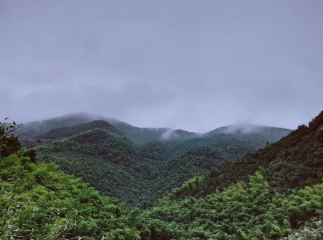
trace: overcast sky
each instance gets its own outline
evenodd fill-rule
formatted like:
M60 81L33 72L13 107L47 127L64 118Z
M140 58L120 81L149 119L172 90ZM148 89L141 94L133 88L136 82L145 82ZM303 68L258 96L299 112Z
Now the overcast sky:
M323 110L323 0L317 0L155 0L36 0L20 1L0 0L0 123L7 117L18 123L47 119L77 112L86 112L115 118L140 127L166 127L198 132L205 132L222 126L239 123L247 123L296 129L299 124L306 124Z

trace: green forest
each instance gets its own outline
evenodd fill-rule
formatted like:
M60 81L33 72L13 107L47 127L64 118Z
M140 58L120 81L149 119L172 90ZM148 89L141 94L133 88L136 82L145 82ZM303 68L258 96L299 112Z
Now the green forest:
M226 133L219 129L202 135L176 130L174 138L161 140L160 136L168 130L131 129L131 125L98 120L73 124L48 127L50 123L36 129L17 131L24 128L16 123L1 125L0 132L0 239L118 239L122 240L143 239L147 240L198 239L222 240L231 239L263 240L268 239L323 239L323 135L323 111L306 125L301 125L294 131L267 127L252 133L231 132Z
M241 134L238 130L225 133L225 127L211 131L203 135L182 130L174 130L171 138L163 139L162 135L170 130L165 128L157 129L135 127L123 122L109 119L91 120L74 115L63 118L50 119L42 123L32 123L36 126L19 128L17 132L21 141L21 146L36 152L35 163L46 162L54 162L65 172L81 178L88 183L102 194L119 200L132 207L137 207L142 210L155 206L160 198L171 192L173 188L179 187L186 181L196 176L202 176L218 168L225 162L236 159L265 146L266 142L276 141L288 134L291 130L269 127L261 127L257 131Z

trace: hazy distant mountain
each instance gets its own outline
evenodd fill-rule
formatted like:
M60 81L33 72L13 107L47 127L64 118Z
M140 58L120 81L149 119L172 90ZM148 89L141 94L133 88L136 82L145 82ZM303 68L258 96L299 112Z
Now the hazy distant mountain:
M119 121L113 121L110 123L114 126L127 137L139 143L145 143L153 141L161 140L178 139L183 139L181 140L200 135L197 133L190 132L183 130L175 130L168 128L143 128L135 127L129 124Z
M234 125L224 126L205 133L205 135L209 135L208 136L216 134L243 134L262 133L267 133L271 134L275 133L288 135L291 131L290 129L281 128L264 126L257 125L251 124L238 124Z
M33 138L38 135L42 134L56 128L69 127L84 123L87 123L91 121L98 120L105 120L102 116L84 113L78 113L74 114L70 114L41 121L35 121L26 123L22 123L25 125L15 131L15 134L20 135L19 139L24 140Z
M41 121L36 121L25 123L25 125L15 131L15 134L20 135L19 139L22 140L30 139L36 136L57 128L68 127L74 126L79 124L86 123L96 120L103 120L108 122L130 139L142 143L163 139L167 139L171 137L186 137L196 135L196 133L193 133L182 130L174 130L167 128L143 128L135 127L127 123L117 120L118 119L104 117L100 115L84 113L76 113L74 114L70 114Z
M287 135L291 130L282 128L267 127L254 125L232 125L219 128L203 134L185 131L186 130L175 130L168 128L142 128L136 127L122 121L116 120L118 119L104 117L96 114L80 113L75 113L40 121L35 121L27 123L22 127L16 130L15 134L20 134L19 140L24 140L33 138L38 135L42 134L56 128L69 127L84 123L87 123L96 120L103 120L108 122L127 137L139 143L145 143L158 140L182 139L183 140L201 136L210 136L216 134L222 134L259 133L264 133L277 134L277 138Z
M86 123L79 124L74 126L57 128L51 130L45 133L38 135L33 138L37 139L60 139L68 137L97 128L102 128L107 129L111 132L121 135L119 131L106 121L102 120L97 120Z

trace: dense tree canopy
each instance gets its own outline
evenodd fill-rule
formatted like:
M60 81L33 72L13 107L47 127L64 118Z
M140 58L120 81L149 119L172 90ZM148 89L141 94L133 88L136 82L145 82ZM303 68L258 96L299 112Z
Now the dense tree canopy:
M188 181L182 179L182 187L170 189L170 194L160 197L157 205L145 210L135 207L130 207L116 199L105 196L85 182L92 181L92 185L105 186L106 190L114 191L113 184L122 184L133 198L143 197L130 189L138 186L130 185L128 179L138 180L139 188L149 197L142 179L149 181L154 178L154 168L142 170L144 166L156 166L149 163L155 161L171 170L175 166L163 163L162 159L148 149L152 149L169 157L173 152L161 151L160 143L155 142L140 148L145 153L141 156L148 165L136 165L131 174L121 171L135 162L133 156L138 156L138 146L118 132L111 132L107 129L93 129L62 139L39 143L32 155L25 147L21 148L16 136L9 136L6 128L1 128L1 149L6 149L5 154L0 156L0 236L4 239L136 239L152 240L185 239L215 239L219 240L236 239L260 240L271 239L308 239L322 239L323 201L323 111L307 125L303 125L284 138L244 157L211 167L208 174L200 176L194 176ZM190 159L194 164L188 168L196 168L204 163L211 164L210 157L221 159L221 150L212 148L202 147L173 158L185 164L185 159ZM97 182L84 170L83 180L63 172L69 172L71 167L77 167L78 172L89 167L93 167L92 173L100 174L98 180L108 172L102 166L106 167L112 172L118 170L122 181ZM80 163L64 161L64 156L73 159L74 154L81 159ZM167 178L176 181L180 180L180 170L175 178ZM95 158L100 153L101 161ZM37 161L40 156L45 161ZM223 154L236 154L229 151ZM160 173L156 170L157 180ZM9 138L16 141L10 143ZM82 158L83 154L90 157ZM146 175L150 170L152 175ZM31 161L34 156L36 162ZM109 164L103 165L106 160Z
M166 139L156 140L162 130L142 129L123 124L116 125L119 129L102 119L90 122L53 129L37 135L33 130L34 138L23 141L23 145L37 153L36 162L55 162L63 171L81 178L103 194L121 200L131 206L141 208L149 208L156 204L161 197L170 192L172 188L180 187L182 183L195 176L208 174L213 169L217 169L224 163L230 160L236 159L265 146L266 141L278 140L288 130L273 128L265 128L254 133L242 134L235 132L225 134L221 132L211 132L202 136L178 130L175 132L177 137Z

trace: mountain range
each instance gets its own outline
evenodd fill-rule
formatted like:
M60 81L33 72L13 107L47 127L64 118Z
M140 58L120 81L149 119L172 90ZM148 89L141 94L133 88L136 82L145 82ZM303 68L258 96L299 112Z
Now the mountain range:
M168 193L174 188L179 187L186 181L195 176L204 175L219 168L222 164L239 158L246 154L266 146L266 142L274 142L289 134L291 130L280 128L251 125L232 125L219 128L203 134L167 128L140 128L115 119L83 113L77 113L54 118L42 121L35 121L26 124L15 132L19 137L22 147L36 151L36 162L54 162L65 172L81 178L103 194L120 200L131 206L145 209L154 206L161 197Z
M25 134L25 144L29 144L29 149L5 147L5 142L12 143L16 138L6 137L0 127L0 147L4 147L0 159L0 235L5 239L80 239L169 240L173 239L210 240L260 240L277 239L281 240L300 239L321 240L323 236L323 111L306 125L299 125L297 129L284 136L286 130L261 126L257 131L235 126L227 126L202 135L184 134L173 138L161 139L164 129L157 134L146 129L142 135L135 140L131 138L131 126L124 130L115 126L113 121L91 119L87 122L82 122L70 116L63 120L64 124L59 123L61 118L40 123L39 129L16 129ZM35 151L35 155L28 151Z

